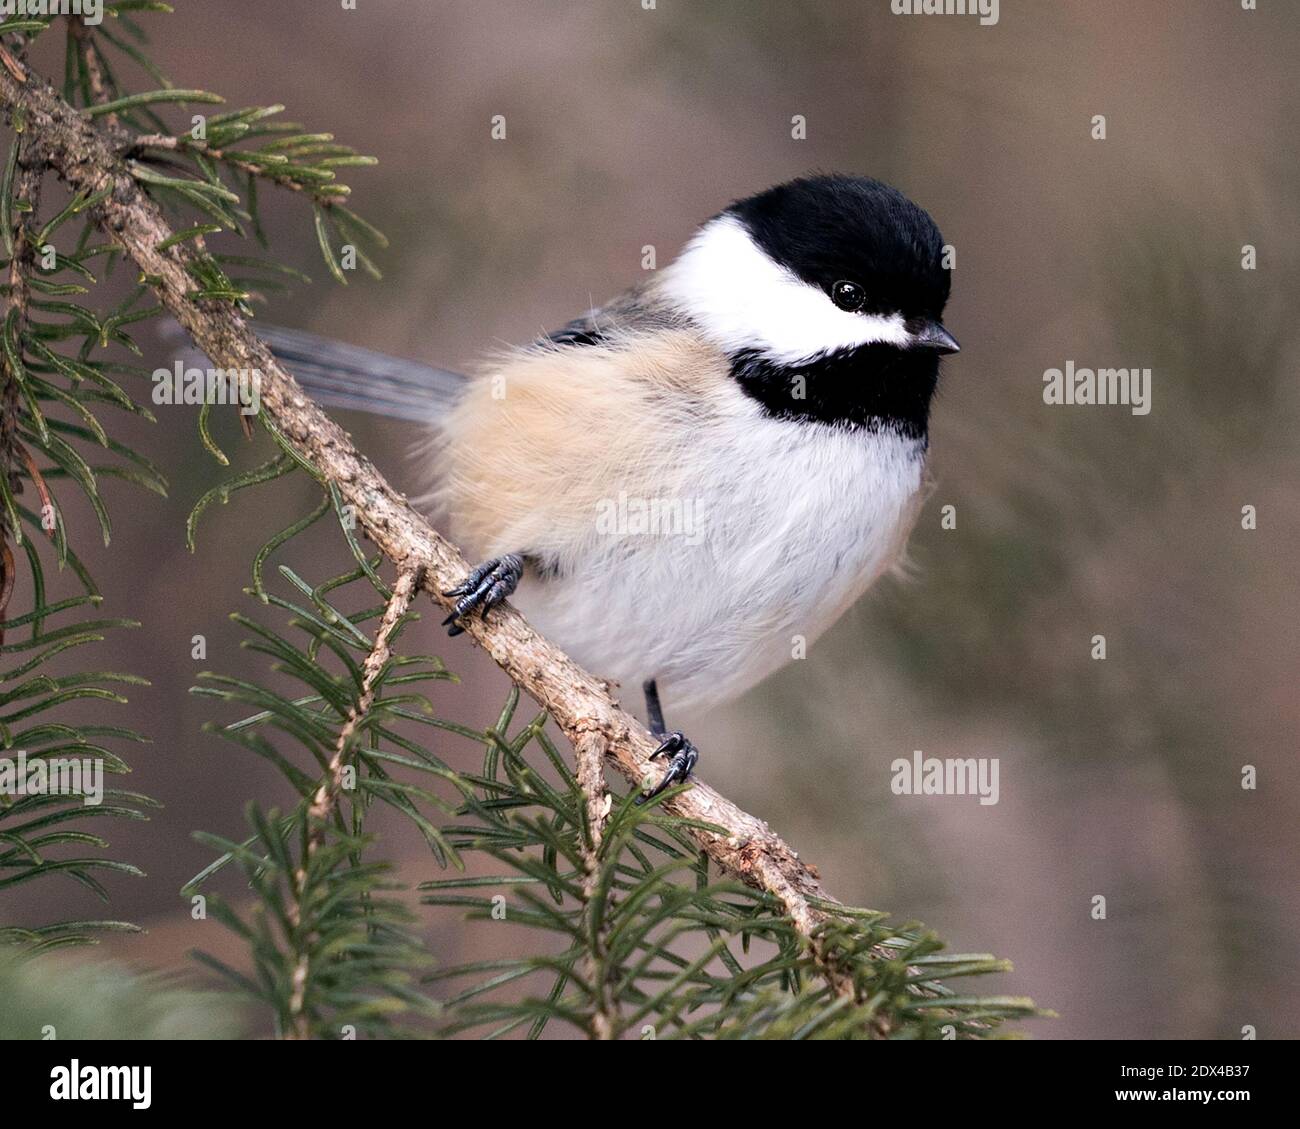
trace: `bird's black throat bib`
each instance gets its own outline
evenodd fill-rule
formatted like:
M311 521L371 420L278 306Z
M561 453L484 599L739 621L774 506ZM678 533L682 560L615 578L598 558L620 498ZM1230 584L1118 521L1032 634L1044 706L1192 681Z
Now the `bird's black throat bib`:
M794 364L777 361L757 350L741 350L730 357L732 374L746 394L757 401L768 415L783 419L815 421L871 430L893 430L908 438L926 438L929 410L937 384L940 359L935 351L924 349L906 349L883 343L873 343L822 355Z

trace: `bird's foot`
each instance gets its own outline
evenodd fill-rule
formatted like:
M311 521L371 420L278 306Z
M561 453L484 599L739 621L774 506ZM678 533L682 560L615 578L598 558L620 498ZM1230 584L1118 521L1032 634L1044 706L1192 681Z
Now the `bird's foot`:
M448 597L459 597L451 613L443 622L443 626L449 626L449 636L455 636L465 631L458 621L477 607L485 614L510 596L516 589L523 572L523 558L517 554L508 554L502 557L491 559L477 566L461 584L442 594Z
M695 746L680 732L673 732L665 735L661 745L650 755L652 760L664 756L670 757L667 771L656 787L649 793L638 797L636 803L640 805L656 797L673 784L686 782L690 777L699 759L699 753Z

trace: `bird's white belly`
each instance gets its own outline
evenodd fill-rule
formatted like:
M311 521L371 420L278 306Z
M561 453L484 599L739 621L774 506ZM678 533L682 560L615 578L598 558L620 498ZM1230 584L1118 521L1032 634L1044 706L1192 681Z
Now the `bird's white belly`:
M672 712L733 698L787 662L827 629L898 556L919 508L924 472L925 441L765 417L747 410L713 422L690 438L670 499L658 498L658 522L652 499L609 498L604 533L587 541L582 554L554 578L526 577L514 600L538 627L595 674L621 682L632 701L643 680L657 679L665 707Z

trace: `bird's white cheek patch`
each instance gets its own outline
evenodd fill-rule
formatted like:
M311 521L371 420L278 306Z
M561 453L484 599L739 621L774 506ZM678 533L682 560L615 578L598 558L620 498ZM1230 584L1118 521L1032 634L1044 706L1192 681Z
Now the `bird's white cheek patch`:
M821 353L875 343L905 346L912 341L900 315L864 315L839 310L824 291L803 281L765 255L737 218L725 215L704 226L665 273L663 285L668 296L697 321L706 335L728 352L755 348L781 363L805 361Z

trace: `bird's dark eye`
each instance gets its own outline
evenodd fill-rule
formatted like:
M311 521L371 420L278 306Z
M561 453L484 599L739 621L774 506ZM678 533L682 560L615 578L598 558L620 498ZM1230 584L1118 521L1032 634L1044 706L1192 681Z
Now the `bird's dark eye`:
M831 289L831 297L836 306L847 312L856 312L864 305L866 298L865 288L854 282L845 280L835 282Z

